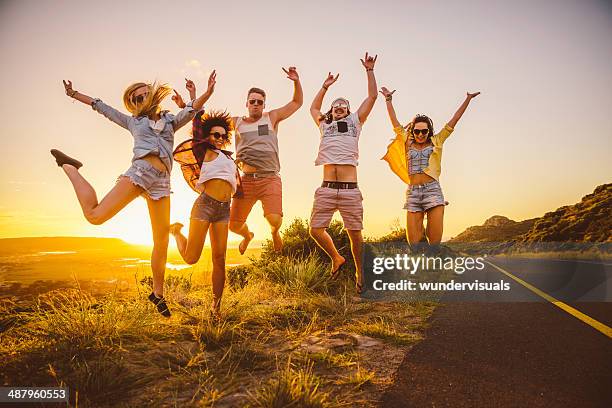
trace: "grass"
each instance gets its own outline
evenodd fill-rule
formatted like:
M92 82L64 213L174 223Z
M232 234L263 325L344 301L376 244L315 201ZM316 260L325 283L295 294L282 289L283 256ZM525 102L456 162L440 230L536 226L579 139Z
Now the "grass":
M287 408L291 407L310 408L322 408L330 406L329 395L320 390L321 381L313 372L313 366L310 364L303 368L294 368L289 360L284 368L279 369L275 375L265 384L253 392L249 394L250 406L261 408Z
M0 378L5 385L68 386L71 391L71 404L81 406L187 406L231 407L249 405L253 407L326 407L375 404L376 392L386 380L378 375L377 365L383 367L393 363L375 348L370 351L356 348L354 340L339 349L325 346L328 339L349 338L355 334L379 338L388 347L400 348L412 344L419 339L434 305L366 302L355 300L352 281L346 276L335 282L328 281L328 266L312 255L298 258L281 257L265 268L249 269L239 285L226 287L220 320L210 318L211 286L189 275L169 279L166 294L173 316L169 319L161 318L146 299L149 289L146 280L138 283L135 291L115 292L95 297L79 289L55 290L39 296L27 308L8 301L0 302L0 314L11 317L3 320L0 335ZM305 346L309 338L321 339L324 351L310 352Z

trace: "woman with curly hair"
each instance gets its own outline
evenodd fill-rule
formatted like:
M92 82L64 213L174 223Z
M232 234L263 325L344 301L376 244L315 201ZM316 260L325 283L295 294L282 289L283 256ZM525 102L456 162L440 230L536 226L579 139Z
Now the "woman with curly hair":
M429 245L436 246L441 242L443 231L443 223L444 207L449 203L445 201L438 179L441 173L441 161L443 144L453 131L457 123L467 108L471 100L481 93L468 93L466 98L454 115L441 131L435 134L432 120L424 115L418 115L405 127L401 126L397 118L392 101L392 96L395 90L390 91L385 87L379 92L384 95L388 112L396 137L388 147L387 152L383 159L387 161L392 171L407 183L406 200L404 207L407 211L406 231L407 239L412 248L418 251L415 246L426 236ZM427 215L427 228L423 226L425 215Z
M106 104L99 99L95 99L73 89L71 81L64 81L65 91L68 96L91 107L107 118L130 132L134 139L132 164L128 170L120 175L114 187L99 202L95 190L79 171L83 163L55 149L51 150L58 166L62 167L72 184L85 217L92 224L99 225L110 219L138 196L142 195L147 201L154 242L151 258L151 266L153 277L153 290L149 298L163 316L170 317L170 312L163 296L163 287L167 253L170 206L170 173L172 166L172 152L175 132L190 121L197 110L201 109L213 92L215 83L214 70L209 79L207 91L184 107L177 115L172 115L160 107L162 101L173 91L168 85L149 84L141 82L133 84L126 89L123 96L124 105L131 115L127 115ZM195 96L195 86L188 80L187 88L192 96ZM178 93L173 99L177 100Z
M212 276L213 299L210 312L218 318L225 281L225 261L227 245L231 198L237 190L239 178L237 167L229 152L223 149L231 144L230 135L233 129L231 116L226 112L198 113L193 121L193 139L181 143L174 152L175 159L180 162L185 178L192 188L200 194L192 206L188 238L181 233L182 224L176 222L170 226L170 233L174 236L180 253L186 263L195 264L200 258L208 230L210 233L213 267Z

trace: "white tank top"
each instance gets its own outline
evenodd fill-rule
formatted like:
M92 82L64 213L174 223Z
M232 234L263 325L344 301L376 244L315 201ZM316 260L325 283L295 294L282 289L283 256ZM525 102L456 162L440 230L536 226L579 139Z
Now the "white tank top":
M202 163L200 172L200 176L196 185L196 189L201 192L203 191L203 186L206 181L213 179L219 179L228 182L232 187L233 194L237 188L237 168L235 162L221 151L215 150L218 154L216 158L208 162L204 161Z
M358 149L358 145L361 128L361 124L357 112L354 112L346 117L339 120L334 120L329 124L324 121L320 123L319 128L321 133L321 137L318 154L314 165L335 164L347 164L357 166L359 154Z

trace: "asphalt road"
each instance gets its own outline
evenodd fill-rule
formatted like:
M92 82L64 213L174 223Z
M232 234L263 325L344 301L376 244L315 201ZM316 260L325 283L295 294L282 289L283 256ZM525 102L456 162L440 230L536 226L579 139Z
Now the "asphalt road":
M513 281L511 291L497 294L475 294L469 303L463 298L447 299L432 315L425 339L414 347L405 357L398 370L394 383L383 396L380 403L382 407L612 407L612 340L599 331ZM491 262L550 295L608 326L612 324L612 303L610 297L611 266L593 263L546 260L504 260L491 258ZM489 265L485 270L469 275L464 273L463 280L495 281L512 279ZM606 302L584 302L590 299L609 300Z

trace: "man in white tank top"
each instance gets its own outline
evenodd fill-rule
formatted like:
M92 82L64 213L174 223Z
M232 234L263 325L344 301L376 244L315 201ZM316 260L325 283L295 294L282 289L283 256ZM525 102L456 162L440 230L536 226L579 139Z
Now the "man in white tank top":
M319 151L314 165L323 165L323 183L315 192L310 224L310 234L320 247L325 251L332 261L331 276L336 279L342 266L347 261L339 253L326 229L329 225L335 211L339 210L351 242L351 249L356 269L356 288L358 293L362 294L363 280L361 257L363 239L362 235L363 223L363 198L357 184L358 142L362 127L372 109L377 97L377 88L374 72L376 57L370 57L367 52L361 62L367 73L368 95L355 112L351 113L349 101L343 98L338 98L332 102L330 110L325 114L321 113L322 102L327 90L338 78L339 74L334 77L330 72L312 103L310 112L321 133Z
M236 143L236 159L243 173L242 179L243 197L233 199L231 207L229 229L243 238L239 246L239 251L243 255L254 235L249 229L246 223L247 218L255 202L261 200L264 216L270 224L274 249L278 251L282 250L282 240L279 233L282 222L282 182L279 174L280 168L277 133L278 124L289 117L299 109L303 102L303 94L299 76L295 67L290 67L283 70L294 84L293 99L284 106L264 113L266 96L264 91L258 88L252 88L248 91L246 106L248 110L248 116L233 118L234 122Z

